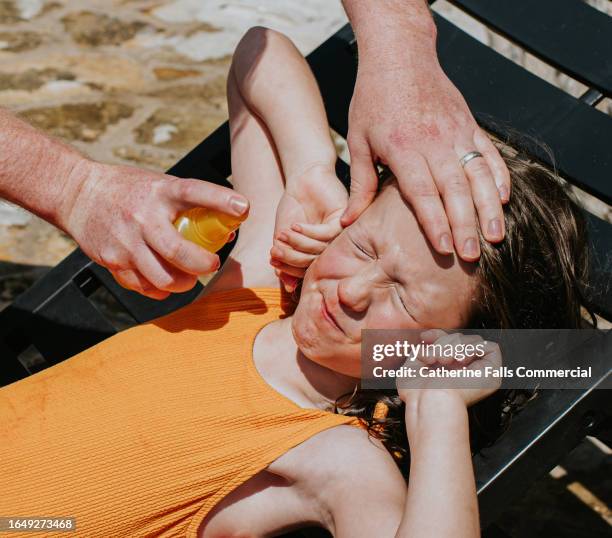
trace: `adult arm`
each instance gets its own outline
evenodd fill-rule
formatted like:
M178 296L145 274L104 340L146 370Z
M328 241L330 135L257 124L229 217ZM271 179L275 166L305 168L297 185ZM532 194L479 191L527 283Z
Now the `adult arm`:
M476 214L485 239L494 242L504 239L504 232L501 203L508 201L510 190L510 179L505 163L488 137L477 125L463 97L441 69L436 52L436 28L425 0L342 0L355 32L359 51L359 65L356 85L350 108L348 141L351 158L351 197L341 223L348 225L370 204L376 192L377 178L373 162L387 163L396 176L403 195L411 203L433 247L443 255L455 250L460 257L468 261L476 260L480 255ZM485 157L473 159L462 168L459 160L470 151L479 151Z
M157 299L165 298L171 292L186 291L194 286L198 274L209 273L218 266L219 257L182 238L172 225L179 213L192 207L203 206L233 214L243 214L248 208L247 199L229 189L194 179L183 179L134 167L101 164L86 158L72 147L42 133L5 110L0 109L0 196L27 209L71 235L90 258L109 269L121 285Z

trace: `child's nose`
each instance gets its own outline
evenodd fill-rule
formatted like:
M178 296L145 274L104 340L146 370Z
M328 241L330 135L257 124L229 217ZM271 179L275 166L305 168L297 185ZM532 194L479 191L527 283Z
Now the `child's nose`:
M338 297L341 304L356 312L363 312L368 308L370 301L371 277L370 279L364 270L351 276L341 279L338 284Z

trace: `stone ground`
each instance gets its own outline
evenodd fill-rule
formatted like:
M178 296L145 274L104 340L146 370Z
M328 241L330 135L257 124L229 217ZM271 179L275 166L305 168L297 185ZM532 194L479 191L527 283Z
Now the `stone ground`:
M63 138L94 159L106 162L134 164L157 170L167 169L226 119L225 78L234 46L247 28L260 23L290 34L302 52L307 53L347 21L337 0L0 0L0 104L48 133ZM510 506L500 524L513 536L611 536L610 450L585 440L550 477L536 482L525 499ZM75 248L70 238L27 212L0 202L0 260L6 261L0 269L0 307ZM479 39L576 97L585 87L545 65L442 1L435 8ZM612 222L612 208L583 194L577 193L593 212ZM590 0L595 7L612 14L612 3L607 0ZM597 107L603 112L612 114L612 104L607 99Z

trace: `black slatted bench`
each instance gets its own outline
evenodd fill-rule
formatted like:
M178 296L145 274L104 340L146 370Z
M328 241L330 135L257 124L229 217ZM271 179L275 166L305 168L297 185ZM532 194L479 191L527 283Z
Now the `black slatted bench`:
M589 87L580 98L574 98L508 60L471 37L437 14L438 50L442 66L465 97L481 125L502 137L505 125L535 137L553 149L555 164L545 152L533 155L558 170L569 181L607 203L612 203L612 118L593 108L601 99L612 96L612 19L578 0L554 0L495 2L488 0L450 0L456 5L525 49ZM19 358L38 354L37 369L53 365L114 334L118 329L91 299L102 289L110 293L125 312L129 325L151 320L189 303L201 292L201 286L158 302L121 288L105 269L95 264L77 249L0 313L0 384L5 385L33 373ZM509 430L494 445L478 452L474 459L483 528L494 522L511 500L524 492L532 481L546 473L587 434L599 436L606 443L612 443L612 414L610 394L611 377L609 369L587 389L544 391L514 419ZM348 109L356 76L356 47L351 27L346 25L307 57L321 88L331 127L345 138L348 130ZM199 178L227 185L226 179L230 174L229 130L226 122L167 172L176 176ZM598 314L612 321L612 226L587 212L594 255L591 272L595 290L593 301ZM337 173L348 187L348 165L338 160ZM220 252L222 259L228 256L231 244Z

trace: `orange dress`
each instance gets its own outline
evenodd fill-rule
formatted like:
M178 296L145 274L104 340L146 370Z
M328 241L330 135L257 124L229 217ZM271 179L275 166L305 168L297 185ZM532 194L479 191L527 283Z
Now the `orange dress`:
M14 517L76 517L76 533L60 534L89 537L195 537L203 518L227 494L266 467L285 452L319 432L341 424L358 425L358 419L301 407L271 388L258 373L251 358L255 336L263 326L286 315L287 304L282 302L280 289L241 289L212 293L201 300L167 316L123 332L55 366L0 389L0 515ZM15 536L42 536L46 534L19 532Z

